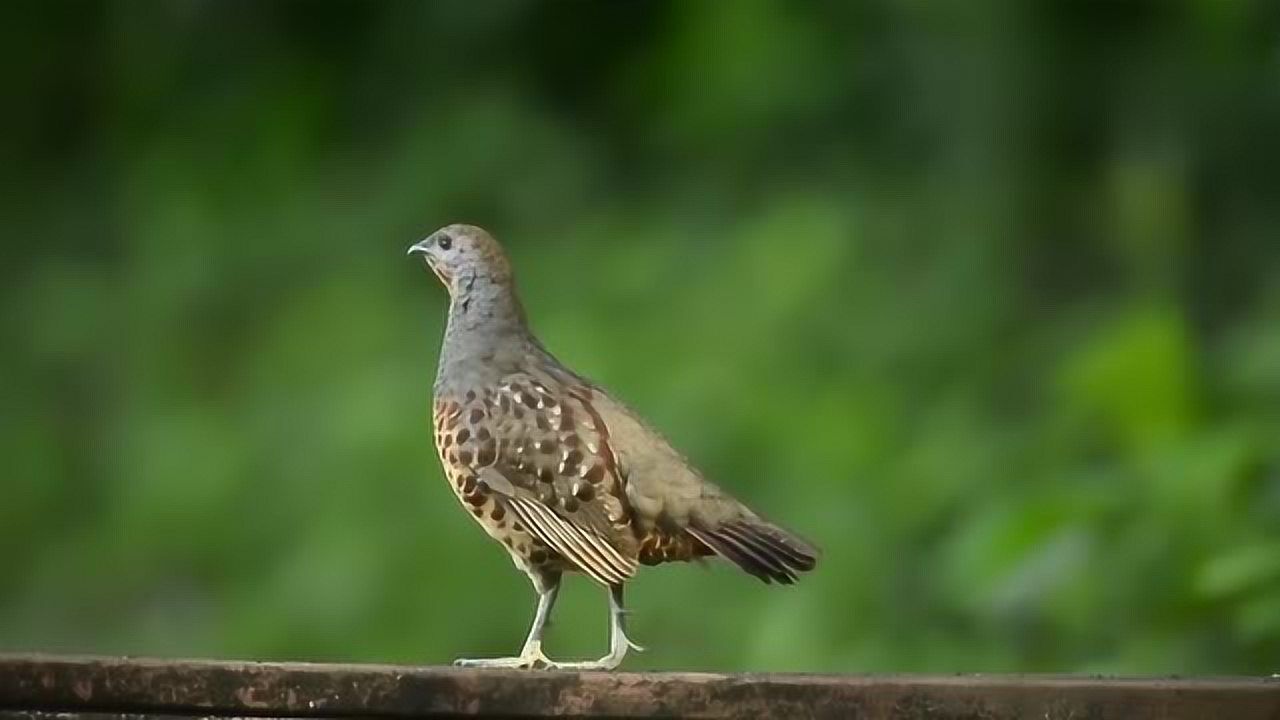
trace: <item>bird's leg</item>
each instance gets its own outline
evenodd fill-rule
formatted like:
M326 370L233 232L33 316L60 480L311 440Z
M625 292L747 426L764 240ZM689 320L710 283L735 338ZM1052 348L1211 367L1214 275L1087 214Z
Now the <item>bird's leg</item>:
M551 612L557 599L560 585L560 574L551 575L531 574L535 589L538 594L538 601L534 619L520 655L516 657L477 659L457 659L453 664L463 667L490 668L519 668L524 669L555 666L544 655L541 648L542 638Z
M626 634L626 618L630 613L625 607L623 598L624 590L622 584L610 587L611 635L611 651L624 656L627 648L643 653L645 648L632 641Z
M555 662L547 664L550 669L587 671L596 670L612 670L618 668L630 648L642 653L645 649L631 641L626 635L625 626L626 611L623 598L623 585L619 584L610 586L610 653L596 661L580 662Z

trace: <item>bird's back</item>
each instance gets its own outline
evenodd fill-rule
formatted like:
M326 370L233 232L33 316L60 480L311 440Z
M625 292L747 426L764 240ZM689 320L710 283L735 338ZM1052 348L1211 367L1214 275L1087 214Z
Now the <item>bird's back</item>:
M634 527L647 551L640 561L649 564L720 554L765 581L794 582L798 572L811 570L816 563L817 551L807 542L769 522L703 476L671 443L630 409L602 389L594 387L594 406L607 426L624 476L626 496L631 508Z
M768 521L703 476L662 434L606 389L569 369L538 343L534 356L537 371L548 383L582 402L605 441L611 467L615 467L629 519L629 529L638 542L637 559L643 564L652 565L720 554L762 580L789 583L801 572L813 569L818 553L810 543Z

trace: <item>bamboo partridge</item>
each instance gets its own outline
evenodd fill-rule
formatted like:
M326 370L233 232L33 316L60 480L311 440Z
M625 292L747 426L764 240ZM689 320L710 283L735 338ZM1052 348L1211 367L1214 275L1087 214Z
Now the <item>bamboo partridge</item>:
M529 576L538 595L536 614L522 651L517 657L456 661L464 666L585 669L616 669L633 643L625 636L623 588L641 566L718 555L765 582L791 583L815 565L817 551L799 538L764 519L708 481L662 437L606 391L559 363L532 333L514 287L512 270L500 245L481 228L451 224L409 248L409 255L419 255L450 291L450 307L434 391L435 442L446 476L460 501L492 538L506 546L516 566ZM595 662L557 663L544 656L540 643L564 572L581 572L610 591L611 651Z

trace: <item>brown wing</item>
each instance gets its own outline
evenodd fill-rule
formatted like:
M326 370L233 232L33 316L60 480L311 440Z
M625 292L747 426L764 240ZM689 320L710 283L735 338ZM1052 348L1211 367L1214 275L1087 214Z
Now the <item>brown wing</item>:
M800 573L814 569L818 551L804 540L760 517L720 488L704 478L663 437L622 404L598 389L591 396L591 407L610 432L610 446L627 479L625 489L637 535L642 538L640 560L646 564L692 559L714 553L722 556L766 582L792 583Z
M605 585L622 583L636 573L637 554L623 485L603 421L590 409L589 396L576 387L553 388L526 375L515 375L495 387L467 393L456 406L449 407L441 441L447 461L469 470L494 493L531 533L582 572Z

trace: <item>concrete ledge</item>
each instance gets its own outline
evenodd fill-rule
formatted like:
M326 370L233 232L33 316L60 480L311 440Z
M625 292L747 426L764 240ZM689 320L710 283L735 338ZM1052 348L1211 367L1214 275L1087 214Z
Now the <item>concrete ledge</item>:
M992 720L1031 718L1038 720L1273 720L1280 719L1280 681L1259 678L1185 679L1130 679L1034 676L834 676L671 673L562 673L470 670L449 668L0 655L0 720L182 720L193 717L392 717L761 718L943 719Z

